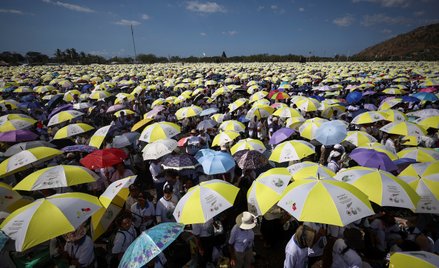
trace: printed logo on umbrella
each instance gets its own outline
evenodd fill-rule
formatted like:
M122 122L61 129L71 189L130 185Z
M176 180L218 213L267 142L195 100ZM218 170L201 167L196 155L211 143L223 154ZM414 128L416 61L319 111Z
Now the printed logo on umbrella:
M91 212L91 208L87 207L85 208L81 208L81 210L76 212L77 216L77 218L81 218L81 216L86 215Z

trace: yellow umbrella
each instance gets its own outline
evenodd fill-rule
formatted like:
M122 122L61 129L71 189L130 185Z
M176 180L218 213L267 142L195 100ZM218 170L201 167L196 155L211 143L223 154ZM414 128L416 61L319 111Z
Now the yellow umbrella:
M348 130L347 135L344 141L348 142L358 147L364 145L368 143L372 143L377 142L376 138L375 138L366 132L362 131L349 131Z
M365 112L358 115L352 119L351 123L354 124L367 124L372 123L383 120L386 120L385 116L381 113L376 111L368 111L370 112Z
M87 194L71 192L73 193L58 194L36 200L30 204L16 210L7 217L0 226L1 230L12 239L15 240L15 247L16 251L20 252L33 247L58 236L74 231L76 229L101 207L99 200L95 197Z
M288 166L288 170L292 176L293 179L296 180L312 178L316 179L331 178L332 178L336 175L333 171L326 167L320 164L313 162L309 161L305 161L303 162L298 163Z
M386 146L381 144L382 143L375 142L371 142L373 143L367 143L360 146L357 148L371 149L375 150L379 152L385 153L392 161L398 159L398 156L394 153L389 150Z
M175 136L181 132L181 130L180 126L174 123L163 121L164 122L160 122L154 123L146 127L142 132L140 136L139 140L144 141L149 143L158 140L162 139L171 138Z
M286 168L273 168L261 174L260 174L252 184L247 193L247 197L249 208L249 212L258 215L263 215L274 205L278 202L284 190L288 184L291 179L291 175Z
M253 106L247 113L245 118L249 120L251 120L256 117L256 118L260 119L262 118L266 118L270 117L274 110L275 109L267 105L255 105L257 106Z
M203 110L201 107L195 105L191 105L191 106L178 109L175 114L178 120L182 120L184 118L188 118L196 116L200 114Z
M36 147L31 149L20 151L22 152L17 153L3 161L0 165L0 177L8 176L20 171L24 170L31 166L53 158L63 153L62 151L48 147Z
M143 119L134 124L131 130L132 131L134 132L143 127L147 124L153 121L153 119L151 118L146 118L144 119Z
M347 183L329 179L318 180L314 179L305 179L292 182L285 190L283 196L277 204L299 221L303 221L344 226L355 221L374 214L370 203L367 196L357 188Z
M89 96L90 99L98 100L100 99L104 99L112 95L110 94L112 93L110 93L106 91L93 91Z
M434 149L430 148L420 147L413 147L409 148L406 148L398 152L397 155L400 158L409 158L414 159L418 162L427 162L439 160L439 152Z
M385 120L393 122L398 121L405 121L407 120L407 116L403 113L400 111L392 109L388 109L390 110L383 110L379 112L384 115L385 119Z
M222 146L232 141L241 135L237 132L233 131L221 131L220 133L215 136L212 142L212 146Z
M6 211L9 206L10 206L19 200L23 197L17 192L9 185L5 183L1 182L0 183L0 211Z
M248 139L243 139L239 140L236 144L231 147L230 151L233 156L236 152L243 150L255 150L261 152L259 153L263 153L266 149L265 145L259 140L255 139L247 138Z
M112 223L117 217L122 209L122 208L113 204L110 204L107 208L103 207L98 210L97 212L92 215L91 220L91 232L93 241L96 241L101 235L105 233Z
M111 125L107 125L98 129L92 136L90 139L89 144L91 146L95 147L99 149L101 146L108 132L111 127Z
M412 268L416 267L423 268L435 268L439 267L439 257L435 254L429 252L423 251L407 251L403 252L396 252L391 255L390 258L389 268Z
M430 128L439 129L439 115L435 115L437 116L432 116L425 118L421 118L416 121L417 124L425 128L425 129Z
M272 114L275 116L281 117L283 118L300 117L301 117L301 114L295 109L288 107L282 107L278 109Z
M52 116L49 121L47 125L47 126L51 126L59 124L64 122L69 121L73 119L83 115L84 113L74 110L65 110L67 111L62 111Z
M177 222L187 224L191 224L204 223L225 210L233 206L234 201L240 189L226 181L214 179L202 183L189 189L189 191L180 199L175 208L173 215Z
M229 111L229 112L233 112L234 111L245 104L248 100L245 98L241 98L239 99L238 99L232 103L228 105Z
M122 112L125 114L123 115L131 115L135 114L135 112L129 109L123 109L121 110L120 110L114 113L114 114L116 117L120 117Z
M328 120L317 117L314 118L310 119L308 119L302 123L304 124L302 124L299 128L299 130L300 136L301 136L310 140L314 139L315 134L316 130L324 123L329 121Z
M94 127L90 125L83 123L77 123L75 124L70 124L58 130L55 134L53 139L60 139L72 137L89 131L93 129L94 129Z
M104 192L99 197L99 201L102 203L103 207L108 208L111 203L122 208L129 194L129 186L135 182L137 175L133 176L129 176L125 178L116 181L110 184Z
M270 156L269 160L280 163L285 162L300 160L303 158L315 153L315 147L308 142L301 140L290 140L281 143L276 146L272 152Z
M96 174L90 170L86 168L81 166L67 165L58 165L39 170L32 173L19 182L14 188L14 190L34 191L35 190L54 188L66 187L79 184L95 182L98 178Z
M227 131L244 132L245 130L245 125L242 123L236 120L226 120L228 121L224 121L220 124L219 129L223 131Z

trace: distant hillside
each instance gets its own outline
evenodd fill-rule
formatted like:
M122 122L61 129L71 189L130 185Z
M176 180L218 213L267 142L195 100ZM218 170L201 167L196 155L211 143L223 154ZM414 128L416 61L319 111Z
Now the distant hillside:
M378 44L367 48L352 57L359 60L435 60L439 60L439 24L431 24L433 25L423 26L418 28L410 32L402 34Z

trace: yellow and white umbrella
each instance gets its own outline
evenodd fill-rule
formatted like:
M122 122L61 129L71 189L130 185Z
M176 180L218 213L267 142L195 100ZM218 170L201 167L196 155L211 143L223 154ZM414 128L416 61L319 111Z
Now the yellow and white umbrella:
M306 119L299 128L300 137L301 136L310 140L314 139L315 135L315 133L317 130L323 123L328 122L328 120L317 117L314 118L310 119Z
M229 112L233 112L234 111L245 104L245 103L249 100L245 98L242 98L238 99L232 103L228 105L229 111Z
M223 122L224 118L224 114L216 113L217 114L213 114L210 118L219 124Z
M12 188L12 186L2 182L0 182L0 211L6 211L10 205L11 205L21 199L22 199L22 196Z
M106 91L93 91L89 96L89 98L95 100L104 99L112 95L110 94L112 93L110 93Z
M322 117L330 119L328 118L331 118L336 112L338 116L346 111L346 107L343 106L338 104L331 104L323 110L322 111L321 113Z
M311 143L301 140L291 140L280 143L276 146L272 152L270 156L269 160L279 163L300 160L310 155L315 153L315 147Z
M251 120L256 117L257 118L259 119L264 118L268 118L273 112L274 110L275 109L267 105L255 105L257 106L253 106L247 113L245 118L249 120Z
M313 111L317 111L319 109L320 105L319 101L315 100L317 99L310 98L306 98L304 99L298 100L295 104L299 110L309 112Z
M439 176L438 178L439 170L439 161L435 161L431 162L417 163L411 164L400 173L398 177L409 184L420 196L420 200L417 205L415 212L420 213L430 213L439 214Z
M129 194L129 186L135 182L137 175L133 175L135 176L130 176L116 181L110 184L106 189L99 197L99 201L102 203L103 207L108 208L111 203L122 208Z
M74 110L65 110L67 111L62 111L52 116L49 121L47 125L47 126L51 126L59 124L63 122L69 121L75 118L83 115L84 113Z
M123 110L116 111L114 114L115 116L119 118L120 117L122 113L126 116L127 115L134 115L135 113L135 112L129 109L121 109Z
M3 161L0 165L0 177L5 177L20 171L24 170L32 165L35 165L42 162L53 158L63 153L62 151L48 147L36 147L31 149L20 151L22 152L17 153Z
M393 152L389 150L386 146L381 144L382 143L375 142L371 142L373 143L367 143L360 146L358 148L368 149L372 149L379 152L385 153L392 161L398 159L398 156Z
M365 112L358 115L352 119L351 123L354 124L367 124L372 123L383 120L386 120L385 116L381 113L376 111L368 111L370 112Z
M236 152L243 150L255 150L261 152L259 153L263 153L266 149L265 145L259 140L255 139L247 138L248 139L243 139L239 140L236 144L231 147L230 151L233 156Z
M261 174L260 174L252 184L247 193L247 199L248 203L249 211L250 212L256 215L263 215L280 200L283 192L286 187L291 179L291 175L286 168L273 168Z
M73 193L58 194L39 199L23 207L18 209L9 215L0 226L1 230L15 242L15 250L21 252L33 247L58 236L74 231L93 214L102 207L97 197L83 193L71 192Z
M305 161L303 162L297 163L289 166L288 169L294 180L309 179L307 178L321 179L332 178L336 175L333 171L326 167L320 164L313 162L309 161Z
M90 139L89 144L91 146L95 147L99 149L101 146L108 132L111 127L111 125L107 125L98 129L92 136Z
M386 171L373 168L363 167L358 166L339 171L334 178L340 181L346 182L355 186L368 196L369 200L381 206L386 206L406 208L414 210L419 200L418 194L404 181L398 178L392 174Z
M422 127L414 123L412 123L405 121L401 121L397 122L394 122L387 124L380 128L381 131L391 134L395 134L405 136L418 136L425 135L426 133L425 129Z
M277 116L283 118L300 117L302 116L297 110L289 107L282 107L278 109L273 113L273 116Z
M149 143L158 140L162 139L171 138L175 136L181 132L181 130L180 126L174 123L164 121L162 122L158 122L150 125L145 128L142 132L139 138L139 140L144 141Z
M60 139L72 137L89 131L93 129L94 129L94 127L90 125L83 123L76 123L74 124L70 124L58 130L55 134L53 139Z
M406 148L398 152L397 155L400 158L409 158L414 159L418 162L429 162L439 160L439 152L436 150L431 148L419 147L409 147L411 148Z
M16 114L18 115L9 114L11 115L6 115L1 117L0 120L0 132L4 132L23 129L30 127L38 121L28 116L27 116Z
M227 131L244 132L245 130L245 125L242 123L236 120L226 120L228 121L224 121L220 124L219 129L223 131Z
M239 191L239 188L225 181L214 179L202 183L189 189L189 191L180 199L175 208L173 215L177 222L185 224L191 224L204 223L225 210L233 206L235 198Z
M44 189L66 187L86 183L90 183L94 182L99 178L97 174L86 168L81 166L69 165L58 165L39 170L32 173L19 182L14 188L14 190L32 191Z
M302 116L299 116L295 117L287 118L286 122L286 126L290 128L293 128L297 130L297 129L305 120L306 119Z
M367 196L357 188L347 183L329 179L318 180L314 179L305 179L295 181L286 188L282 197L278 203L278 205L289 213L297 220L302 221L329 224L339 226L344 226L355 221L374 214L370 203Z
M382 102L378 108L379 111L383 110L387 110L390 109L396 105L402 102L402 99L400 98L396 98L392 99L389 99Z
M241 135L237 132L233 131L221 131L215 136L212 142L212 146L222 146L233 141L235 139Z
M266 91L259 91L254 93L250 96L249 101L249 103L252 103L264 98L268 95L268 92Z
M383 110L379 112L384 115L385 119L385 120L393 122L405 121L407 120L407 116L402 112L397 110L391 109L387 110Z
M424 268L435 268L439 267L439 256L430 252L424 251L405 251L403 252L396 252L391 255L390 258L389 268L411 268L415 267Z
M187 118L197 116L204 110L200 107L195 105L191 105L191 106L178 109L175 114L178 120L182 120L183 118Z
M437 116L432 116L425 118L421 118L416 121L417 124L425 128L425 129L430 128L439 129L439 115L435 115Z
M373 143L377 142L376 138L366 132L362 131L348 131L347 134L346 138L343 140L350 143L358 147L358 146L362 146L368 143Z
M113 204L110 204L107 208L103 207L101 208L95 213L91 216L91 232L93 241L96 241L96 239L106 232L106 231L117 217L122 209L122 207L117 206Z

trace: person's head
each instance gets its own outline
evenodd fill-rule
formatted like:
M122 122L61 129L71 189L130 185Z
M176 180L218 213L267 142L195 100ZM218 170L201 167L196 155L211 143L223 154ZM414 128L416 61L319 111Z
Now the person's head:
M344 230L343 234L343 238L345 242L348 247L354 250L359 251L363 250L365 247L363 236L363 234L359 229L353 228L348 228Z
M125 230L127 230L131 228L132 224L132 215L129 213L124 213L121 217L119 223L119 225L120 229Z
M133 196L131 197L136 198L139 193L139 188L135 185L130 185L129 188L130 196Z
M167 182L163 187L164 198L167 200L170 200L172 197L173 192L173 188L172 185Z
M255 215L247 211L242 212L244 213L239 214L236 218L236 223L239 227L240 229L247 230L253 229L256 225L257 220Z
M317 231L315 230L311 227L307 225L303 225L299 226L295 233L295 238L299 247L302 248L310 248L314 245Z

